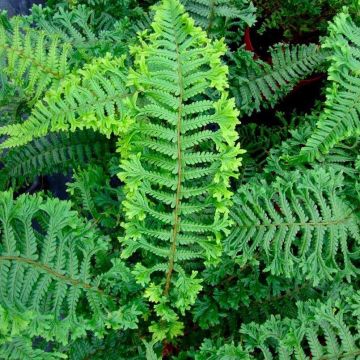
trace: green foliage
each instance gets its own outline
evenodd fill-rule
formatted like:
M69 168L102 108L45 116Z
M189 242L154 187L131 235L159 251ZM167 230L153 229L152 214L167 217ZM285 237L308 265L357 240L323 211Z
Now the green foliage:
M250 47L247 28L255 23L255 7L249 0L146 0L47 0L47 6L33 6L30 15L8 18L5 12L0 13L0 284L0 359L140 360L239 359L360 359L359 226L360 217L359 94L359 1L348 0L350 8L339 11L344 2L336 0L297 1L253 0L258 7L259 24L251 33L255 51L244 51ZM306 80L312 73L329 71L327 82ZM329 25L329 35L318 40L318 35L325 33L325 20L339 13ZM64 173L65 181L53 184L51 174ZM275 25L278 31L268 32Z
M240 188L234 200L234 207L232 216L236 223L233 231L227 240L226 246L229 254L246 258L251 258L256 251L266 254L268 265L265 270L277 275L293 276L300 273L304 278L313 281L315 286L323 279L331 280L336 276L344 276L350 280L350 276L357 276L358 272L352 261L359 246L359 223L354 207L347 203L341 193L344 180L341 174L331 170L327 171L319 168L301 173L295 172L286 173L269 184L264 182L252 183Z
M52 199L45 200L38 196L29 196L23 195L14 201L12 192L2 192L0 199L0 223L1 235L0 274L1 280L0 303L9 313L9 317L17 317L27 324L24 331L30 336L41 336L48 340L55 340L66 343L71 335L72 339L84 335L86 330L92 329L99 334L103 333L107 319L107 310L111 304L105 293L100 288L102 275L92 275L91 261L97 252L106 250L106 241L98 235L96 231L78 217L76 212L71 210L70 203Z
M251 352L258 348L265 358L273 358L271 354L274 352L279 359L286 359L290 358L299 359L310 359L343 358L356 359L360 353L360 349L357 344L357 340L359 337L358 329L352 330L352 321L355 320L358 315L352 313L353 308L359 304L355 302L352 306L347 302L350 300L343 297L340 301L331 300L325 303L316 303L312 302L304 303L298 303L298 317L295 319L280 319L280 317L273 317L263 324L259 325L252 323L242 327L241 331L244 335L245 340L248 344L247 349Z
M123 199L123 193L121 188L111 186L111 176L109 173L109 169L105 169L101 166L93 164L85 168L76 170L73 176L72 182L68 184L68 192L75 204L79 204L78 211L86 218L94 219L98 225L109 229L109 235L114 236L114 228L118 227L123 219L120 206Z
M267 108L272 107L282 98L290 92L300 80L305 78L313 73L326 59L326 52L322 50L316 44L291 46L279 44L270 49L271 61L271 65L261 60L253 61L253 53L240 49L234 53L230 53L230 62L232 65L230 69L230 83L231 89L235 97L237 105L244 113L251 115L253 111L260 111L261 107Z
M295 39L301 36L312 37L326 34L327 26L327 21L332 19L340 10L341 12L343 6L348 6L355 17L359 16L360 12L358 0L294 0L282 2L277 0L253 0L259 11L261 25L258 31L261 34L269 30L278 30L282 31L285 37L289 39Z
M128 95L128 91L125 87L124 58L113 58L109 56L97 59L86 65L75 74L71 74L64 79L59 87L50 90L45 94L44 99L36 103L29 118L23 123L5 126L0 129L0 134L5 134L10 137L0 145L1 149L23 145L37 138L44 136L50 132L83 129L92 129L98 131L109 137L112 133L119 133L119 122L124 115L124 100Z
M332 83L327 89L327 95L324 110L320 116L317 125L317 129L313 132L298 156L289 159L293 162L297 162L312 161L320 156L329 152L330 149L343 140L360 134L360 105L359 98L360 94L359 81L359 75L360 59L359 54L360 44L359 29L351 19L348 13L342 13L335 18L333 23L329 26L330 34L322 46L333 50L329 58L331 62L328 72L328 78Z
M111 150L111 142L105 138L91 131L83 131L69 134L65 133L51 134L46 137L34 140L22 147L13 148L8 151L4 149L2 158L3 163L3 167L0 172L13 187L17 187L25 182L29 182L39 175L46 175L56 173L66 172L72 168L85 164L93 160L103 160Z
M61 41L72 45L72 50L70 62L75 66L78 67L85 62L89 62L94 57L100 57L105 56L110 50L113 54L120 55L126 51L123 30L120 23L115 22L111 16L110 18L103 13L97 16L92 9L84 5L80 5L70 10L65 10L62 6L54 13L47 8L43 8L40 6L33 6L31 16L27 19L33 26L49 35L58 37Z
M38 32L21 24L22 18L13 18L9 24L9 29L0 23L0 57L5 64L1 71L6 73L13 83L23 89L29 100L34 101L40 98L44 91L52 85L56 86L69 72L68 61L71 45L67 43L61 44L57 36L50 36L45 34L45 32Z
M155 304L156 313L162 320L162 328L154 323L152 330L158 338L173 337L181 333L182 326L172 307L184 313L194 301L197 293L201 288L201 280L196 277L196 271L187 276L183 263L203 257L207 263L216 262L220 252L220 238L227 232L230 201L229 177L235 177L240 161L237 157L242 151L234 145L237 138L235 130L237 113L233 100L229 100L225 92L227 68L221 64L220 58L225 49L221 41L209 42L204 32L194 26L193 21L185 14L182 6L173 0L167 0L157 10L153 25L154 31L148 43L133 49L136 54L135 62L137 66L130 72L129 81L138 90L134 97L140 101L134 105L134 114L124 126L126 130L121 137L120 152L123 156L119 178L126 182L125 191L126 199L123 203L126 215L125 236L121 240L125 247L122 257L130 257L134 252L142 250L149 254L149 259L155 258L146 265L138 263L135 268L137 280L143 284L150 284L144 295ZM219 100L213 102L205 93L210 88L217 92ZM152 275L158 272L166 274L161 279ZM209 130L216 125L217 131Z
M208 32L209 36L215 36L219 38L223 36L232 41L239 38L239 31L242 35L245 26L252 26L255 22L256 19L255 14L256 9L250 0L214 0L210 1L204 0L183 0L182 2L189 13L195 21L197 25L201 27Z

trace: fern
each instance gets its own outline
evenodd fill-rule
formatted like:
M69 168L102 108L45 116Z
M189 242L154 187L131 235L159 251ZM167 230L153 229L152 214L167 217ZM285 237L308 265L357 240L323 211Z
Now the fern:
M30 116L25 122L0 128L0 134L6 134L10 137L0 145L1 148L20 146L45 135L50 132L83 129L92 129L108 136L114 133L119 133L120 121L126 115L124 100L128 95L128 91L125 87L126 75L124 68L124 58L113 58L109 55L103 58L96 59L75 74L71 74L64 79L59 87L48 91L43 100L37 102Z
M245 26L252 26L255 22L255 8L251 1L247 0L183 0L182 2L189 13L195 21L197 25L201 27L208 32L209 36L220 38L222 36L229 40L234 36L238 37L238 35Z
M101 237L78 217L77 213L70 210L70 203L53 199L45 200L38 196L30 196L22 195L15 201L11 192L2 192L0 198L0 305L18 317L27 316L28 328L23 333L32 336L40 335L47 340L53 339L65 343L70 336L75 339L91 329L100 334L104 332L110 302L108 297L99 288L101 276L93 277L92 272L92 259L97 252L106 249L106 244ZM88 309L86 313L80 309Z
M271 65L261 60L253 60L253 53L241 49L234 53L230 53L230 88L235 97L237 106L244 112L250 116L254 111L259 111L261 107L267 108L272 107L281 99L291 91L300 80L305 78L314 72L326 59L326 52L314 44L306 45L296 45L292 46L279 44L270 49L271 61Z
M61 44L57 36L47 36L43 31L42 33L22 25L22 19L14 17L11 21L11 32L2 24L0 24L0 58L3 58L5 62L5 68L1 70L6 73L14 84L24 89L25 93L31 102L40 98L44 91L52 85L56 86L69 72L68 60L71 47L68 43Z
M329 153L318 157L318 159L310 164L290 164L283 160L286 158L293 157L298 154L299 150L316 128L316 124L321 113L317 105L310 114L304 114L300 115L296 114L292 115L289 121L297 126L290 126L288 132L286 140L272 147L266 161L263 175L267 178L271 179L274 174L281 174L289 170L313 168L318 166L329 167L337 171L343 173L345 179L345 183L349 183L356 179L358 175L355 165L356 160L359 150L359 145L356 138L351 138L337 145L329 151Z
M119 176L125 183L126 199L123 203L126 215L125 236L121 240L125 247L122 257L128 257L140 249L154 258L147 267L139 263L134 269L140 283L147 284L152 280L145 293L149 300L156 303L155 308L162 321L151 326L156 338L172 337L181 333L182 326L173 308L183 313L194 302L197 292L202 288L195 272L188 276L185 271L184 264L199 257L209 263L216 261L221 251L220 239L229 225L228 213L232 194L229 188L229 177L235 176L240 163L238 156L242 151L234 145L238 135L235 131L237 112L234 108L233 100L229 100L225 91L227 68L221 64L220 57L226 49L221 41L209 42L204 32L195 27L182 6L175 0L165 0L157 10L153 24L154 32L147 43L134 49L136 68L130 72L129 81L138 91L139 100L135 107L136 115L124 123L124 132L119 150L123 157ZM210 88L218 92L219 100L214 103L204 94ZM164 277L155 279L153 273L165 273ZM210 124L217 129L211 131Z
M340 301L336 303L333 299L325 303L314 302L302 303L298 303L298 319L282 319L278 316L274 316L269 320L263 324L259 325L253 323L244 325L241 330L247 344L246 348L250 354L259 349L264 359L273 359L273 353L279 360L286 359L338 359L342 358L351 359L357 359L360 354L360 349L356 342L359 337L358 329L352 330L356 317L351 316L352 308L346 302L350 299L346 299L342 296Z
M270 184L264 182L243 187L238 192L234 200L235 205L232 212L232 216L236 224L226 243L227 251L234 256L252 257L254 252L258 250L265 255L267 265L266 270L274 274L290 277L299 272L316 285L323 279L330 280L339 275L349 279L357 275L358 271L354 263L359 246L359 221L352 206L348 204L341 194L343 183L343 175L332 170L327 171L319 169L301 172L286 173Z
M360 132L360 122L359 118L360 110L360 82L359 78L360 60L360 40L359 29L351 19L349 14L346 12L336 16L333 23L329 25L330 34L324 43L322 47L332 49L330 57L331 65L328 71L328 78L331 82L330 86L327 90L327 95L324 112L320 116L317 124L317 128L308 140L298 156L287 158L290 162L296 163L303 162L310 162L324 154L328 153L330 149L343 140L353 136L359 136Z
M87 163L92 160L97 160L104 159L111 151L111 143L106 138L90 131L83 130L72 134L61 133L57 134L50 134L44 138L37 139L21 147L14 148L4 152L2 157L3 165L2 173L13 186L17 186L22 185L24 181L32 180L36 176L56 173L60 173Z
M113 235L116 233L115 228L119 226L123 216L120 207L120 205L123 199L122 189L117 187L112 187L110 184L110 175L103 167L91 165L83 169L79 169L75 171L72 181L67 184L68 188L67 190L75 204L79 204L78 209L79 213L88 218L93 218L100 224L105 227L109 228L110 234Z
M46 360L65 359L66 357L65 355L58 352L46 352L40 349L35 349L32 347L32 343L30 339L19 336L14 336L11 341L6 343L0 347L0 356L2 359L13 360L25 359L28 360Z
M28 20L35 26L50 36L57 36L63 43L72 43L71 63L78 67L85 61L90 61L94 57L101 57L110 52L115 55L119 55L124 53L126 49L124 35L116 22L114 25L114 18L110 19L103 13L97 17L92 9L84 5L80 5L69 11L60 6L57 12L50 17L45 9L39 6L33 6L31 18Z

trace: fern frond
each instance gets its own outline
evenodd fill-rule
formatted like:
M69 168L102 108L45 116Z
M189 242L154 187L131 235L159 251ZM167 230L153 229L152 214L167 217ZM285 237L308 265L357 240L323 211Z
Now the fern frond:
M66 355L58 352L47 352L40 349L35 349L32 347L32 343L31 339L19 336L11 338L11 341L7 342L4 344L0 345L0 358L10 360L17 360L21 359L25 360L46 360L67 359Z
M292 169L306 169L310 167L316 167L320 165L323 167L329 167L337 171L343 173L346 181L350 180L351 182L358 177L358 173L355 167L356 158L359 152L359 145L357 139L353 138L338 144L331 149L328 154L324 154L311 164L290 164L283 160L283 159L297 156L301 147L312 134L316 128L316 124L320 115L320 111L315 110L309 114L299 116L296 115L291 118L300 124L289 131L290 135L286 140L271 149L269 156L267 157L266 164L263 172L272 178L274 173L279 174Z
M243 49L238 50L236 53L230 53L230 89L236 100L237 106L249 116L255 111L260 111L261 107L268 108L273 107L276 103L293 89L298 82L313 73L326 59L326 52L314 44L304 45L295 45L291 46L283 44L279 44L270 49L271 61L271 65L261 60L253 60L253 54Z
M116 228L120 225L120 220L123 216L120 208L123 198L122 189L119 187L112 187L110 184L110 174L103 167L92 164L82 169L75 169L71 183L67 183L67 191L70 195L73 202L78 205L77 208L80 214L87 218L94 218L98 224L110 229L110 235L115 235L117 232Z
M60 6L57 12L50 17L42 7L33 5L31 18L32 22L36 28L41 30L51 36L57 36L61 41L72 45L73 51L70 61L75 64L76 67L84 61L91 61L93 57L98 57L105 56L106 52L110 52L114 55L119 55L124 53L126 49L123 32L120 32L113 18L110 20L103 14L97 17L92 9L84 5L80 5L70 10L66 10Z
M235 144L237 137L235 129L238 113L225 91L227 68L221 64L220 56L225 52L223 41L210 42L203 31L196 27L177 0L165 0L157 9L153 26L154 32L146 43L133 49L136 67L130 73L128 82L137 88L136 118L124 122L119 149L122 156L120 177L125 183L126 200L122 203L126 211L125 236L121 240L125 247L123 256L128 257L140 249L149 255L149 269L139 263L136 268L138 280L143 284L155 280L147 289L144 295L157 304L155 308L162 321L150 327L157 338L174 337L182 331L173 308L183 313L195 300L196 294L200 289L200 279L185 273L184 264L199 257L209 263L217 261L221 250L220 239L229 225L228 213L232 194L229 188L229 178L236 176L240 162L238 155L243 152ZM210 89L218 93L219 101L211 101L205 92ZM164 277L155 277L154 273L165 273ZM169 296L175 297L174 303L168 303Z
M292 163L307 162L311 162L325 154L338 143L350 137L360 135L360 121L359 117L360 111L360 41L359 28L351 19L349 13L340 13L330 25L330 35L323 44L323 48L332 50L329 58L331 65L328 71L328 78L331 82L331 86L327 90L327 95L324 112L320 115L316 129L298 155L287 159Z
M265 359L273 359L273 354L280 360L292 359L299 360L315 359L319 360L324 359L358 359L360 352L360 348L358 344L359 335L359 329L354 326L359 317L358 314L352 314L352 306L347 303L350 300L340 295L340 299L336 302L332 299L324 303L318 302L297 302L298 314L297 319L281 319L280 316L273 316L267 321L261 325L253 323L247 324L242 326L241 332L244 336L245 347L250 355L260 352Z
M255 13L256 9L250 0L214 0L210 1L206 0L183 0L182 2L192 18L195 20L196 25L200 26L207 32L209 36L220 38L223 36L229 41L234 35L232 32L235 28L237 33L237 37L246 26L252 26L255 22L256 18Z
M124 58L113 58L109 55L103 58L96 59L91 63L86 65L75 73L68 76L62 81L60 86L49 90L45 95L44 99L36 103L31 115L25 122L0 128L0 134L5 134L9 136L0 146L2 148L14 147L23 145L50 132L67 131L74 131L78 129L93 129L109 137L112 133L119 134L120 121L125 115L125 108L124 101L128 96L128 90L125 86L126 76L124 65Z
M312 281L315 285L324 279L331 280L336 275L345 277L349 280L359 273L354 263L360 242L359 231L359 221L352 206L348 204L341 194L343 183L343 176L333 170L325 171L322 167L314 170L289 172L278 178L272 183L251 184L240 189L234 199L234 206L231 215L235 222L232 233L226 241L226 250L234 256L242 256L249 258L258 250L265 255L266 270L274 274L290 277L297 273Z
M85 224L70 207L71 203L54 199L43 200L40 196L22 195L15 201L11 192L2 192L0 198L0 305L8 311L19 315L29 313L32 315L25 333L31 336L39 335L48 340L55 340L66 343L69 337L76 338L83 335L87 329L100 333L104 332L109 306L109 299L99 288L100 277L92 276L92 259L97 252L106 249L106 243L89 224Z
M73 133L66 133L50 134L43 138L37 139L21 147L17 147L4 152L1 158L3 165L1 170L13 186L21 185L25 181L33 179L33 177L41 175L47 175L55 173L60 173L87 163L92 160L104 159L111 151L111 142L104 137L89 130L84 130Z
M11 31L8 30L0 23L0 56L5 63L3 70L7 74L11 82L22 88L27 96L29 101L35 101L40 98L45 91L52 85L56 87L66 75L70 72L68 63L71 46L69 43L61 43L58 37L46 35L45 32L37 31L22 25L21 18L14 17L11 21Z

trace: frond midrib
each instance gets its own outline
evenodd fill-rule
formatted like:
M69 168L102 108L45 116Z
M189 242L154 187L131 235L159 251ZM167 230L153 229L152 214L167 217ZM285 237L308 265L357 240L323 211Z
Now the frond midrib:
M102 295L104 294L102 290L89 284L70 277L62 274L56 271L47 265L44 264L37 261L19 256L12 256L0 256L0 262L5 261L10 261L19 262L25 264L38 270L46 273L60 281L62 281L72 286L80 287L88 291L93 291L98 293Z
M238 228L252 228L281 227L292 227L297 226L302 227L309 226L309 225L313 227L327 227L333 225L338 225L346 223L352 217L353 213L354 212L350 212L347 216L340 219L330 221L308 222L292 222L276 223L258 224L252 223L248 225L241 225L237 224L233 227ZM232 217L236 217L238 216L234 216Z
M176 53L177 71L179 79L179 100L177 118L177 144L178 168L177 175L178 179L177 182L177 186L175 198L175 208L173 212L174 218L174 223L172 231L172 240L170 250L170 255L168 269L166 276L166 281L164 290L164 294L168 295L170 287L171 279L174 266L177 244L177 236L179 232L180 226L181 197L182 187L182 175L183 171L182 158L182 136L181 132L182 126L183 94L184 91L183 80L179 50L179 45L175 34L176 49Z

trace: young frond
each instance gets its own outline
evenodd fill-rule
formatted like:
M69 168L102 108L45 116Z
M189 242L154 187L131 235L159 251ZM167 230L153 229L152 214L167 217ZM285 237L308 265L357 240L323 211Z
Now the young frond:
M54 199L45 200L39 196L22 195L14 201L12 192L2 192L0 198L0 306L10 313L27 322L27 328L21 333L33 336L41 336L48 340L52 339L66 343L69 337L76 338L83 335L87 329L100 333L104 332L110 300L99 287L100 278L92 275L94 254L106 248L106 243L90 225L81 220L76 212L71 210L71 203Z
M277 102L291 91L299 81L305 78L314 72L326 59L326 52L314 44L304 45L291 45L279 44L270 49L271 61L271 65L261 60L253 60L253 54L243 49L238 50L236 53L230 53L230 87L232 92L235 97L237 105L242 111L249 115L256 111L260 111L261 107L266 108L273 107Z
M50 86L57 87L65 76L70 72L68 63L71 46L69 43L62 43L57 36L48 35L44 32L35 30L22 25L21 18L14 17L11 21L11 30L8 29L0 22L0 57L4 64L1 70L7 74L11 82L23 89L30 102L35 101L40 98L43 94Z
M226 250L230 255L251 258L257 250L265 256L266 270L276 275L283 275L290 277L300 273L305 278L311 280L316 286L322 279L330 280L337 276L345 277L349 280L359 273L354 262L360 244L359 229L359 220L353 206L346 201L342 195L343 177L341 173L337 173L333 170L326 171L320 167L314 170L308 170L285 173L271 183L261 182L242 187L234 198L234 206L231 214L235 224L232 232L226 241Z
M21 185L25 181L32 180L35 176L44 175L48 175L56 173L60 173L87 163L92 160L104 159L111 150L111 142L104 137L89 130L85 130L72 133L52 133L43 138L37 139L23 146L5 150L0 158L3 163L3 167L0 171L8 178L8 182L15 186Z
M74 131L78 129L91 129L99 132L109 137L113 133L117 134L121 125L121 120L126 114L124 101L128 96L128 90L125 86L126 78L126 73L124 65L124 58L113 58L109 55L103 58L96 59L73 74L68 75L62 82L60 86L51 89L45 94L44 98L36 103L29 118L22 123L7 126L0 128L0 135L5 134L9 136L0 146L2 148L21 146L37 138L43 137L50 132L67 131Z
M287 158L291 163L311 162L327 153L337 144L347 138L360 135L360 79L359 75L360 63L360 29L352 20L348 13L340 13L329 26L330 34L324 43L323 49L331 49L331 55L329 58L331 64L328 71L328 79L332 82L327 91L327 95L324 112L320 115L316 128L307 141L305 145L297 156Z
M186 275L183 265L194 259L201 258L208 263L216 262L221 252L220 240L229 225L228 215L232 195L228 178L236 176L240 163L239 155L243 151L236 146L237 136L235 129L238 113L235 109L234 102L225 92L227 67L221 64L220 56L226 51L222 41L209 42L204 31L196 27L177 0L165 0L157 9L153 26L154 32L146 43L134 48L136 66L129 74L129 83L135 86L138 92L134 100L138 99L134 109L136 116L123 123L124 132L119 143L119 150L122 156L120 177L125 183L126 199L123 203L126 215L125 236L121 240L125 247L123 256L128 257L137 251L142 250L149 255L148 267L138 263L136 270L138 281L144 284L154 280L144 294L153 302L158 303L155 307L158 315L162 318L165 329L156 324L151 328L157 337L173 336L182 331L172 307L183 313L195 300L196 294L201 288L195 274ZM218 101L213 101L206 94L209 89L218 93ZM168 295L175 297L173 303L168 304ZM166 274L162 277L155 278L154 272Z

